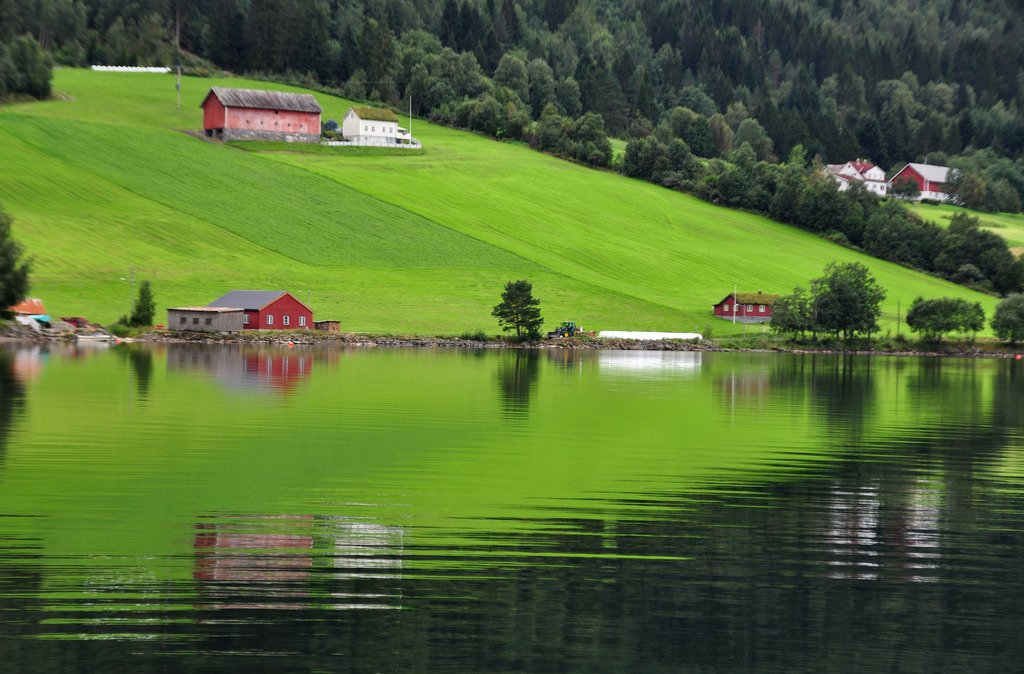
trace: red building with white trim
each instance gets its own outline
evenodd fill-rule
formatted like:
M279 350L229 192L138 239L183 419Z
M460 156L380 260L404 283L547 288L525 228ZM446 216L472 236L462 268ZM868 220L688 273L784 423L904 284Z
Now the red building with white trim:
M313 328L313 311L286 291L268 291L236 290L230 292L207 305L209 307L220 307L242 309L244 313L243 320L243 330L308 330Z
M755 293L731 293L713 306L714 316L739 323L763 323L770 322L773 314L773 305L780 295L774 294L767 294L759 291Z
M321 119L322 109L312 95L283 92L212 87L202 102L204 131L207 136L228 140L269 140L287 142L319 142L321 133Z
M948 183L950 168L943 166L913 163L909 163L894 176L890 182L893 187L906 182L913 182L916 186L920 194L914 200L927 199L942 201L947 201L949 196L946 190L946 183Z

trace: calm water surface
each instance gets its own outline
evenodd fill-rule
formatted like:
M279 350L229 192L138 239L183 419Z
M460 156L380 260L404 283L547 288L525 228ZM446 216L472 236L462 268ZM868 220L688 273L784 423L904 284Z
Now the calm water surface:
M156 349L6 348L0 355L0 669L54 670L310 669L368 671L1021 671L1024 656L1024 366L1010 362L687 353L272 349L170 346Z

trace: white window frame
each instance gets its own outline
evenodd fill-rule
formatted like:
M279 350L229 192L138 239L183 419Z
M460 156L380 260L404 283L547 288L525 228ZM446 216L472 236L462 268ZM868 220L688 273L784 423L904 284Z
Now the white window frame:
M250 322L250 315L247 313L243 313L243 324L247 326Z
M765 305L761 304L758 309L759 313L764 313L766 308Z
M306 317L303 315L299 317L299 326L301 327L305 327L306 325Z
M724 304L724 312L730 312L730 305L731 304L728 303Z
M282 318L282 323L283 327L287 327L290 326L290 316L286 314Z
M274 323L274 315L272 314L267 314L266 324L271 327Z
M746 312L749 313L753 312L753 305L751 304L747 304L746 307Z

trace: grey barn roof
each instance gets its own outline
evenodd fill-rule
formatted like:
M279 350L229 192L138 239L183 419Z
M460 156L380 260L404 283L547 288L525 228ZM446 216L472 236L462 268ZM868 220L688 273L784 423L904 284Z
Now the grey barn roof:
M211 94L215 94L222 104L228 107L293 111L315 113L322 113L322 108L312 95L283 92L219 87L212 87L200 106L201 108Z
M234 290L208 304L207 307L220 307L239 308L247 310L259 310L286 294L286 291Z

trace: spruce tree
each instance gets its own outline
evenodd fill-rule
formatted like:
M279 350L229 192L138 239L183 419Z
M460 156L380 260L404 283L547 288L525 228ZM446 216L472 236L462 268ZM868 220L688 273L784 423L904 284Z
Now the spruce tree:
M155 313L155 303L153 297L150 282L144 279L141 284L129 321L130 326L149 326L153 324L153 320Z

